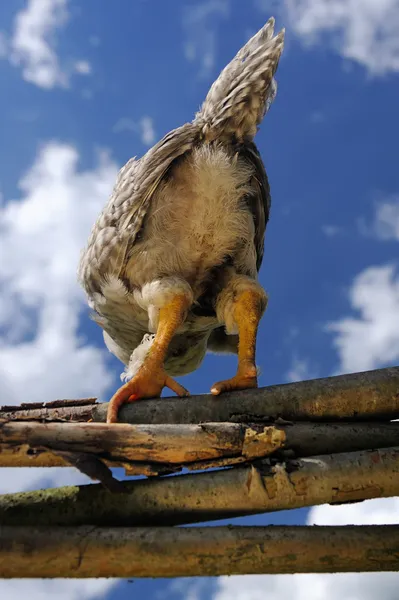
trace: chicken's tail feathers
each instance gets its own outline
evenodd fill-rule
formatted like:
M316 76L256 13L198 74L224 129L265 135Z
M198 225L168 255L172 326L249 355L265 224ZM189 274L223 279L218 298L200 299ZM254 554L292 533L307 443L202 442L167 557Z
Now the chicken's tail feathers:
M259 125L274 99L277 89L277 85L274 77L284 45L284 28L274 37L274 18L270 18L266 24L244 45L234 58L223 70L210 89L200 111L195 115L194 123L201 127L204 137L209 140L235 137L237 140L252 139L255 135Z

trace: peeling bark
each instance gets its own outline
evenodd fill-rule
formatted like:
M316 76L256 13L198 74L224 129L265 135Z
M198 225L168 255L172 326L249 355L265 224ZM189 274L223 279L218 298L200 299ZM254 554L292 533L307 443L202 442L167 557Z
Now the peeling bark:
M113 466L124 464L144 462L165 465L182 465L217 459L239 458L244 461L263 457L272 453L284 446L286 435L284 429L271 426L243 425L232 423L205 423L201 425L145 425L86 423L39 423L35 421L12 422L2 421L0 425L0 466L32 466L32 456L41 456L40 466L60 466L64 460L70 461L74 453L89 455L104 459ZM399 426L396 437L399 444Z
M107 472L100 466L102 461L110 467L123 466L129 475L143 474L148 476L175 472L184 467L195 470L234 465L273 455L283 458L301 457L374 448L399 446L399 423L310 423L300 422L295 424L275 425L223 423L205 423L201 425L145 425L85 423L39 423L35 421L10 422L4 421L0 423L0 466L68 466L72 464L90 476L103 480L99 474Z
M0 578L106 577L170 577L208 576L243 574L334 573L338 572L399 571L399 525L384 525L380 526L310 527L216 527L194 528L95 528L88 526L75 528L65 527L0 527Z

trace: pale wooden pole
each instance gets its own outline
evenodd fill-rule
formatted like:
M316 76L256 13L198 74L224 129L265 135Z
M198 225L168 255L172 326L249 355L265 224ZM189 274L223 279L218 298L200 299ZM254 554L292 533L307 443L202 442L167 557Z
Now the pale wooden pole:
M98 485L72 486L0 496L0 524L30 526L47 524L51 525L74 526L89 524L96 526L134 526L175 525L207 521L268 512L293 509L320 504L349 502L399 495L399 448L311 457L280 462L267 460L251 466L162 478L123 482L124 493L111 493Z

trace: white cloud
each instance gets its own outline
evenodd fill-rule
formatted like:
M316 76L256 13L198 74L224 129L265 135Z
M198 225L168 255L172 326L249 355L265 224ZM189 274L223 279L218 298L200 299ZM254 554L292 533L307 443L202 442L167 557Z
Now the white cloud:
M0 204L0 239L2 259L0 263L0 359L1 370L0 404L11 404L29 401L47 401L53 399L105 395L114 377L107 367L107 352L90 343L81 335L79 317L86 302L75 278L80 250L84 245L95 218L106 201L116 178L117 166L104 152L98 158L97 165L91 170L78 170L79 155L75 147L51 141L42 147L32 166L19 183L21 198ZM57 588L57 598L99 598L116 582L111 580L86 580L78 583L71 581L62 584L60 589L56 582L4 581L0 583L0 595L11 600L23 599L27 593L34 598L52 598ZM7 476L0 480L0 493L20 491L42 487L87 482L87 478L72 469L6 469Z
M129 117L120 118L115 124L113 128L113 133L119 133L125 131L133 132L139 136L142 143L146 146L152 146L156 139L156 135L154 127L154 120L148 116L143 116L140 120L136 121Z
M308 360L304 359L299 359L298 357L294 357L289 371L286 376L287 380L291 382L307 380L313 378L312 371L309 365Z
M8 600L25 600L28 596L30 600L42 600L56 598L59 600L99 600L105 597L105 596L115 584L115 580L111 579L59 579L46 580L30 579L23 580L10 580L0 582L0 593L2 593L2 597Z
M91 483L90 479L72 467L58 468L10 468L2 468L2 473L7 475L1 480L0 491L1 494L15 493L60 486L77 485Z
M217 42L216 23L217 18L228 18L230 6L228 0L208 0L204 2L185 7L183 15L183 27L185 35L185 39L183 48L185 58L189 61L198 64L199 68L199 77L204 78L208 77L214 69Z
M58 86L66 89L69 85L69 79L72 73L87 74L91 73L91 67L87 60L77 60L72 66L67 68L62 65L56 51L56 35L67 23L69 18L68 7L69 0L28 0L24 8L16 14L12 33L7 40L5 33L0 33L0 57L9 59L11 64L22 69L22 75L23 79L44 89L51 89Z
M224 577L219 578L217 592L213 595L212 600L272 600L374 600L378 598L382 600L397 600L397 592L399 581L399 575L395 573L387 573L373 574L364 573L360 574L307 574L259 576L246 576Z
M172 582L165 588L161 588L155 595L155 600L166 600L176 596L182 597L185 600L200 600L203 598L209 598L208 590L209 586L209 583L206 578L176 578L170 581Z
M375 500L370 500L359 503L347 504L333 506L327 505L321 505L312 508L309 514L308 521L309 524L323 525L344 525L351 524L355 525L388 524L395 524L399 522L399 498L394 497Z
M399 0L285 0L284 5L285 15L289 22L287 26L297 34L305 44L310 45L321 41L331 44L343 57L363 65L372 75L380 75L392 71L399 71Z
M155 139L155 135L154 124L153 119L148 116L144 116L139 122L140 129L141 135L141 140L144 145L150 146L154 143Z
M26 7L16 15L13 34L10 43L11 54L10 59L13 64L21 66L24 79L43 88L49 89L55 86L67 86L67 77L61 69L55 49L54 33L65 25L68 19L67 0L29 0Z
M377 207L374 229L375 234L381 239L386 240L395 240L399 241L399 196L394 196L384 201L379 203Z
M392 265L368 267L356 277L349 291L349 297L352 308L357 312L359 316L348 316L329 324L328 329L335 334L333 342L339 354L341 372L353 372L367 370L387 365L399 360L399 278Z
M91 66L89 62L85 60L80 60L75 62L74 68L76 72L82 75L87 75L91 74L92 70Z
M6 330L0 348L0 363L17 397L27 395L21 382L25 376L30 383L29 390L30 399L43 400L54 398L54 394L77 394L77 386L82 394L88 393L99 376L100 392L107 383L101 375L103 367L99 352L95 347L87 346L77 336L80 312L85 299L76 281L76 271L80 250L100 209L104 205L116 177L117 167L104 152L98 158L98 164L92 171L78 171L79 154L74 147L56 142L51 142L43 146L35 162L19 183L22 194L21 199L9 201L0 208L0 229L3 259L0 264L0 278L2 309L6 316ZM98 373L83 375L91 362L98 365ZM79 373L83 374L80 382L73 378Z

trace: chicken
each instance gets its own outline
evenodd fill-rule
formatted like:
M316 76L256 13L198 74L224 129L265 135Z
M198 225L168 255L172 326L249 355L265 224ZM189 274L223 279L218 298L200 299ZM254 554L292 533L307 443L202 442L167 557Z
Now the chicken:
M102 328L106 347L126 365L121 377L127 381L111 398L106 422L117 422L119 406L143 398L159 396L165 386L182 397L188 395L188 391L171 377L188 373L198 368L207 351L237 353L238 369L232 378L213 384L210 393L217 395L229 390L257 387L255 352L258 325L267 305L267 295L258 282L258 273L262 262L265 232L271 201L268 180L261 157L253 140L258 127L276 94L275 74L284 45L284 30L274 37L274 20L272 17L261 30L247 42L214 82L201 108L192 121L170 132L140 159L131 158L120 171L110 199L94 225L87 246L81 256L78 275L94 313L93 318Z

